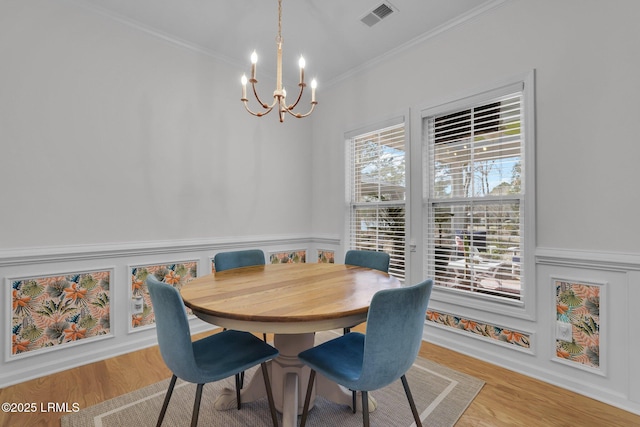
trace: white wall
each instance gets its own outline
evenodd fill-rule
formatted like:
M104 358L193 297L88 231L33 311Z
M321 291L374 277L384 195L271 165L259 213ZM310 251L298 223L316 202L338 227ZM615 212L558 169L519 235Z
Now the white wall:
M309 169L311 164L309 127L302 121L290 120L282 126L273 115L258 119L246 114L239 100L241 92L239 77L243 70L201 53L180 47L67 2L31 1L3 1L0 10L0 85L0 125L3 163L0 172L2 208L0 212L0 249L190 238L226 237L307 233L310 227Z
M611 4L597 0L582 1L574 0L529 2L510 0L497 9L398 54L369 71L365 71L323 92L323 104L334 107L317 110L314 119L314 206L329 206L332 214L314 217L314 231L330 233L339 228L343 197L332 189L343 184L342 133L363 123L367 123L409 107L417 108L478 89L510 76L536 69L537 84L538 246L602 251L639 252L636 242L630 235L640 203L629 185L637 180L637 160L640 156L640 145L633 124L640 111L637 101L639 86L637 77L640 59L636 53L639 34L635 21L640 3L618 0Z
M334 106L316 111L313 124L313 233L321 234L343 233L344 197L344 133L411 109L412 202L411 237L422 242L421 203L420 136L419 110L491 87L495 83L536 70L536 255L535 282L529 284L529 302L536 308L530 319L484 310L471 303L452 303L437 290L432 297L431 308L530 334L533 340L530 352L521 352L441 328L427 326L426 339L625 408L640 414L640 371L633 362L640 345L633 313L637 312L640 262L636 225L640 204L636 184L640 149L635 124L640 113L637 101L640 97L640 58L637 54L640 31L636 21L640 13L640 3L634 0L607 2L592 0L534 1L512 0L483 15L386 58L371 69L360 71L322 93L323 104ZM602 307L601 372L593 373L554 362L555 349L554 322L556 318L553 277L604 283L606 298ZM411 258L410 282L417 282L423 275L421 244Z

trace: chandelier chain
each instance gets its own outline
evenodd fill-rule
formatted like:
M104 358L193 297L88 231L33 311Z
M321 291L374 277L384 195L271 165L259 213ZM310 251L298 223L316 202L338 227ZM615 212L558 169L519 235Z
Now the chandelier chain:
M282 43L282 34L281 36L282 28L282 0L278 0L278 33L277 40L276 38L277 43Z

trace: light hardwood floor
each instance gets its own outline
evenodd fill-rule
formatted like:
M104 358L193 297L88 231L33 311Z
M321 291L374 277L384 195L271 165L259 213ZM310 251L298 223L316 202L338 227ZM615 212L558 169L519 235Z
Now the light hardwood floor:
M484 380L486 384L458 422L456 426L598 426L640 426L640 416L616 408L594 400L443 348L429 343L423 343L420 356ZM0 390L0 402L34 402L39 406L48 402L78 404L81 409L168 378L172 375L164 364L157 347L145 349L8 387ZM43 412L38 409L35 413L0 413L0 426L60 426L61 412Z

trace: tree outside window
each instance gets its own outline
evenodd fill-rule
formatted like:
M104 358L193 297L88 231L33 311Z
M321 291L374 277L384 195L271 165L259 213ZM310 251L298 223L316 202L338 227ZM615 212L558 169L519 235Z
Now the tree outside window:
M390 254L390 273L402 279L405 271L405 230L406 226L405 211L406 188L404 123L358 135L349 140L350 148L350 159L348 163L350 180L350 248L355 249L382 251Z

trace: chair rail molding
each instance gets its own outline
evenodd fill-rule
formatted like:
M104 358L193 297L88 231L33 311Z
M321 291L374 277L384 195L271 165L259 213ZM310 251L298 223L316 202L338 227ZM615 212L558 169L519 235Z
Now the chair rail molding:
M341 238L333 236L284 235L286 236L259 236L169 240L145 241L133 242L74 245L54 247L43 247L21 248L0 250L0 267L73 261L116 258L117 257L131 257L182 252L215 251L253 247L288 246L297 246L313 244L321 244L338 246Z
M536 264L594 269L608 271L626 272L631 271L640 271L640 254L621 253L611 252L596 252L576 250L549 248L538 248L535 255L536 259Z

